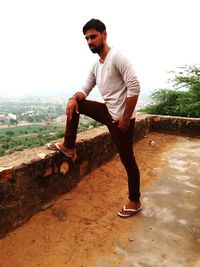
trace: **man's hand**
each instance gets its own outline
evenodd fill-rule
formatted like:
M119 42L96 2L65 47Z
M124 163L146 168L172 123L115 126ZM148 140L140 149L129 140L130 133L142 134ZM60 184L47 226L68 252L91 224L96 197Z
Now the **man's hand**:
M77 100L76 99L75 97L71 98L70 98L67 104L66 109L66 114L68 119L71 120L72 118L73 111L74 112L79 113Z
M118 118L116 121L117 124L119 129L123 132L126 132L128 129L130 125L130 120L125 120L122 118Z
M66 107L66 114L68 119L71 120L72 118L73 112L79 113L78 107L78 103L79 101L83 101L85 99L85 95L81 92L76 92L71 98L70 97Z

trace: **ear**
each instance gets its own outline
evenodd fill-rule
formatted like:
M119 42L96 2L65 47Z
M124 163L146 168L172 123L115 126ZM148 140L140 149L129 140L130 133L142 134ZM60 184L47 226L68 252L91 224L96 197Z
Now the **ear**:
M102 34L105 40L107 37L107 33L105 29L102 33Z

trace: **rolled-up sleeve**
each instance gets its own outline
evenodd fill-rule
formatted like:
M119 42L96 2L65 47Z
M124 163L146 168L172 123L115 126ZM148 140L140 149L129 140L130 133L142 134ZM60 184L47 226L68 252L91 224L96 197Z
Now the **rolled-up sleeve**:
M134 69L130 61L125 54L121 51L120 51L116 54L115 63L118 70L122 76L127 88L127 97L130 97L135 96L140 94L140 84L137 77Z

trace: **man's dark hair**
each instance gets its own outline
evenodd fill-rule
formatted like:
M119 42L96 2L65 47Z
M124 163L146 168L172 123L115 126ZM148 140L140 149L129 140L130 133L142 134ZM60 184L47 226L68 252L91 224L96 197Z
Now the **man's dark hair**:
M99 32L101 33L106 30L106 28L105 24L101 21L97 19L93 19L95 18L92 19L85 24L83 28L83 34L85 34L87 30L94 29Z

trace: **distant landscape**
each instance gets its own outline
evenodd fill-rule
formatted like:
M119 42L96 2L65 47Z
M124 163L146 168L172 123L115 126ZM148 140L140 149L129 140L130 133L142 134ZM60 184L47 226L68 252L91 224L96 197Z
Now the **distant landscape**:
M0 98L0 156L8 155L16 151L21 151L25 149L44 145L50 141L55 140L64 136L66 117L65 113L66 99L65 97L4 97L6 96ZM81 116L78 131L79 132L95 127L99 127L101 124L85 116Z

